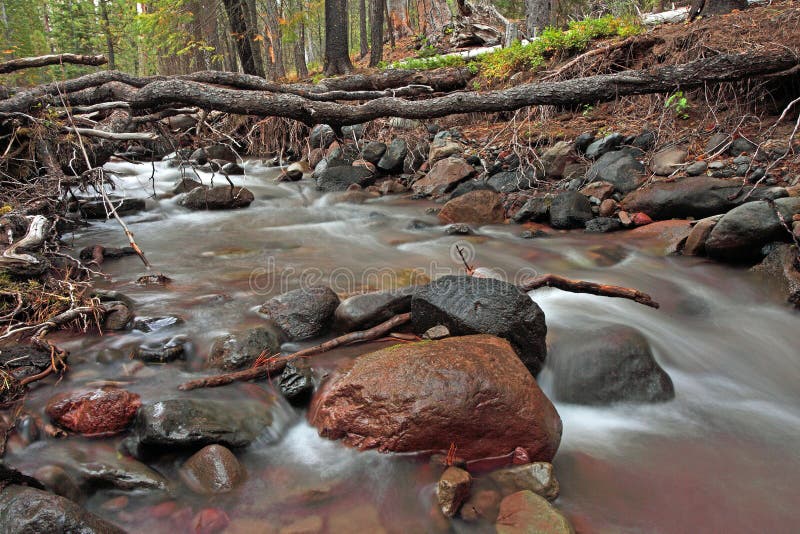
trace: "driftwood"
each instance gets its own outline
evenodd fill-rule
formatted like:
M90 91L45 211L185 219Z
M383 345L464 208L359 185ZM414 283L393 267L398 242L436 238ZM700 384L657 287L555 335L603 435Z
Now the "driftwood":
M256 366L246 370L198 379L180 385L179 390L186 391L201 388L223 386L238 381L244 381L262 378L282 371L287 363L299 358L325 352L340 346L357 342L361 342L379 339L394 328L411 321L411 313L397 315L387 321L367 330L348 333L323 343L286 356L274 357L259 361Z
M74 133L89 137L95 137L103 139L118 141L138 140L141 141L150 141L158 139L158 135L153 133L123 132L110 132L96 129L72 127L66 127L62 129L68 133Z
M544 287L553 287L565 291L579 293L586 293L601 296L622 298L629 299L644 305L654 308L659 308L659 304L653 300L650 296L635 289L584 281L573 280L552 274L546 274L523 281L519 286L523 291L530 291Z
M93 66L105 65L108 61L106 57L102 55L91 56L87 55L69 54L57 54L55 55L47 55L35 57L22 58L0 63L0 74L6 74L15 71L31 68L62 64L66 63Z

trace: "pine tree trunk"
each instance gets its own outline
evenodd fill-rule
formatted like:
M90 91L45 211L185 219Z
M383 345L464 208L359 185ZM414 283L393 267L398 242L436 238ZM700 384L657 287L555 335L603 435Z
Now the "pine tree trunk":
M376 67L382 61L383 45L384 12L385 8L384 4L386 0L371 0L370 7L371 37L371 48L369 66Z
M443 36L443 27L451 21L452 16L446 0L421 0L418 4L420 33L425 36Z
M254 33L248 26L249 10L245 0L223 0L228 17L232 32L235 34L234 38L238 55L244 72L255 76L264 77L264 70L260 54L253 41Z
M526 27L528 34L528 38L532 38L537 35L549 25L550 21L552 7L551 0L525 0L526 12Z
M111 33L110 24L107 6L107 0L100 0L99 3L101 15L103 23L103 31L105 35L108 53L108 66L109 70L116 70L115 57L115 52L113 38Z
M309 74L306 62L305 53L305 44L306 40L305 35L305 24L301 21L299 24L297 40L294 45L294 63L298 78L301 79L307 78Z
M349 73L354 69L349 56L347 0L325 0L325 46L324 73L329 76Z
M408 8L407 4L408 0L386 0L389 16L389 25L394 37L398 38L407 36L413 33L410 27L409 23Z
M360 29L359 39L360 43L360 58L366 57L369 52L367 24L367 19L366 0L360 0L359 7Z

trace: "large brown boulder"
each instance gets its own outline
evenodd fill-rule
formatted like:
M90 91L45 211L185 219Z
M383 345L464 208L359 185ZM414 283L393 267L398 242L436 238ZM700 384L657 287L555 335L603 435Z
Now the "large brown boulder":
M99 389L72 391L60 394L50 399L46 408L46 413L54 423L69 430L89 436L104 436L116 434L127 428L133 420L141 403L140 396L122 389L108 388Z
M361 356L348 368L330 379L315 397L309 411L309 421L326 437L342 440L348 445L364 449L377 449L383 452L445 452L453 443L457 448L457 456L467 461L510 454L518 447L526 449L532 461L551 461L559 446L562 428L560 416L506 340L488 335L473 335L426 342L397 345Z
M426 176L413 184L413 191L418 194L422 194L436 196L446 193L453 189L458 184L466 179L475 173L475 169L462 158L454 157L451 157L441 160L434 164Z
M491 224L501 224L504 220L504 208L499 194L489 190L477 190L465 194L449 201L444 205L438 215L439 219L443 224L458 223Z

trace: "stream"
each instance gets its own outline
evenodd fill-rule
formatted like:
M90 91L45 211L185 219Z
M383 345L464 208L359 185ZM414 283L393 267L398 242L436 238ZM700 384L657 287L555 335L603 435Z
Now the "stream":
M521 239L518 224L481 227L471 236L446 235L428 209L438 205L391 195L358 203L339 202L341 194L320 195L311 180L280 184L273 181L280 171L248 160L245 176L232 179L254 192L256 200L244 210L191 213L168 196L181 171L158 164L109 163L106 168L119 173L115 193L148 198L146 212L124 217L155 270L173 279L166 287L137 285L134 280L146 273L137 256L107 261L101 267L110 277L96 286L120 291L135 300L137 316L180 316L184 322L163 331L59 336L54 340L69 351L72 368L60 384L37 387L28 397L29 410L40 410L54 393L101 380L119 381L147 402L180 396L223 398L264 397L276 390L269 381L180 393L176 385L206 373L203 363L215 336L264 323L255 310L271 297L307 282L327 283L340 295L464 271L454 245L462 246L471 264L493 270L510 281L541 272L641 289L662 304L658 311L629 301L542 289L530 294L546 313L549 344L576 328L621 323L635 327L646 335L658 360L674 381L676 399L662 404L589 407L554 402L563 420L563 441L553 464L562 489L556 504L580 532L796 532L800 486L800 349L800 315L751 273L698 258L664 256L664 244L656 238L566 233L547 238ZM273 434L236 453L248 476L232 493L211 497L197 496L182 486L176 473L182 458L167 457L149 465L176 483L171 497L159 492L133 494L123 511L106 505L120 491L99 490L85 502L88 509L132 532L178 532L201 508L223 509L242 531L273 532L299 519L320 516L330 532L437 532L441 522L431 513L440 468L421 458L355 451L318 436L301 411L278 399ZM122 438L88 439L74 437L64 440L49 439L9 451L6 461L28 473L46 458L83 452L89 457L112 454ZM186 362L144 366L128 358L131 349L147 340L186 335L193 347ZM125 246L127 241L117 223L102 221L63 238L77 252L86 245ZM324 372L357 355L388 344L375 342L312 357L315 368ZM493 526L453 520L455 532L493 532ZM551 373L546 367L537 380L549 394ZM292 350L315 344L316 340L283 347Z

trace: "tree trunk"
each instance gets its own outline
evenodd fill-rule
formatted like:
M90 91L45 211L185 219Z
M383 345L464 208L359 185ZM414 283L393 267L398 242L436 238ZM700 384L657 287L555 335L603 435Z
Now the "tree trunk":
M395 36L394 32L391 27L391 19L388 7L388 0L381 0L384 7L385 31L388 35L391 48L394 49L396 44L395 41Z
M360 58L366 57L369 52L368 40L366 0L359 0L359 7L360 31L359 33Z
M551 12L552 9L551 0L525 0L526 14L526 27L528 34L530 40L536 36L550 24Z
M399 38L414 34L410 27L408 12L408 0L386 0L388 15L389 26L393 36Z
M443 30L445 25L451 21L452 16L446 0L420 0L418 4L419 25L420 33L426 37L434 37L434 39L429 41L434 42L438 41L444 35Z
M264 72L263 65L258 49L254 44L253 40L255 36L250 26L248 28L249 10L245 0L223 0L235 42L238 55L244 72L251 75L264 77Z
M294 63L298 78L301 79L307 78L309 74L306 62L305 53L305 24L300 20L298 31L298 35L295 43L294 44Z
M371 49L369 67L376 67L382 60L383 44L384 11L385 7L384 4L385 0L371 0L370 7L371 37Z
M116 69L114 44L113 37L111 33L110 25L107 6L107 0L100 0L99 3L101 15L103 23L102 25L106 40L108 55L108 67L111 71Z
M325 46L324 73L329 76L349 73L354 69L349 56L348 31L347 0L325 0Z

